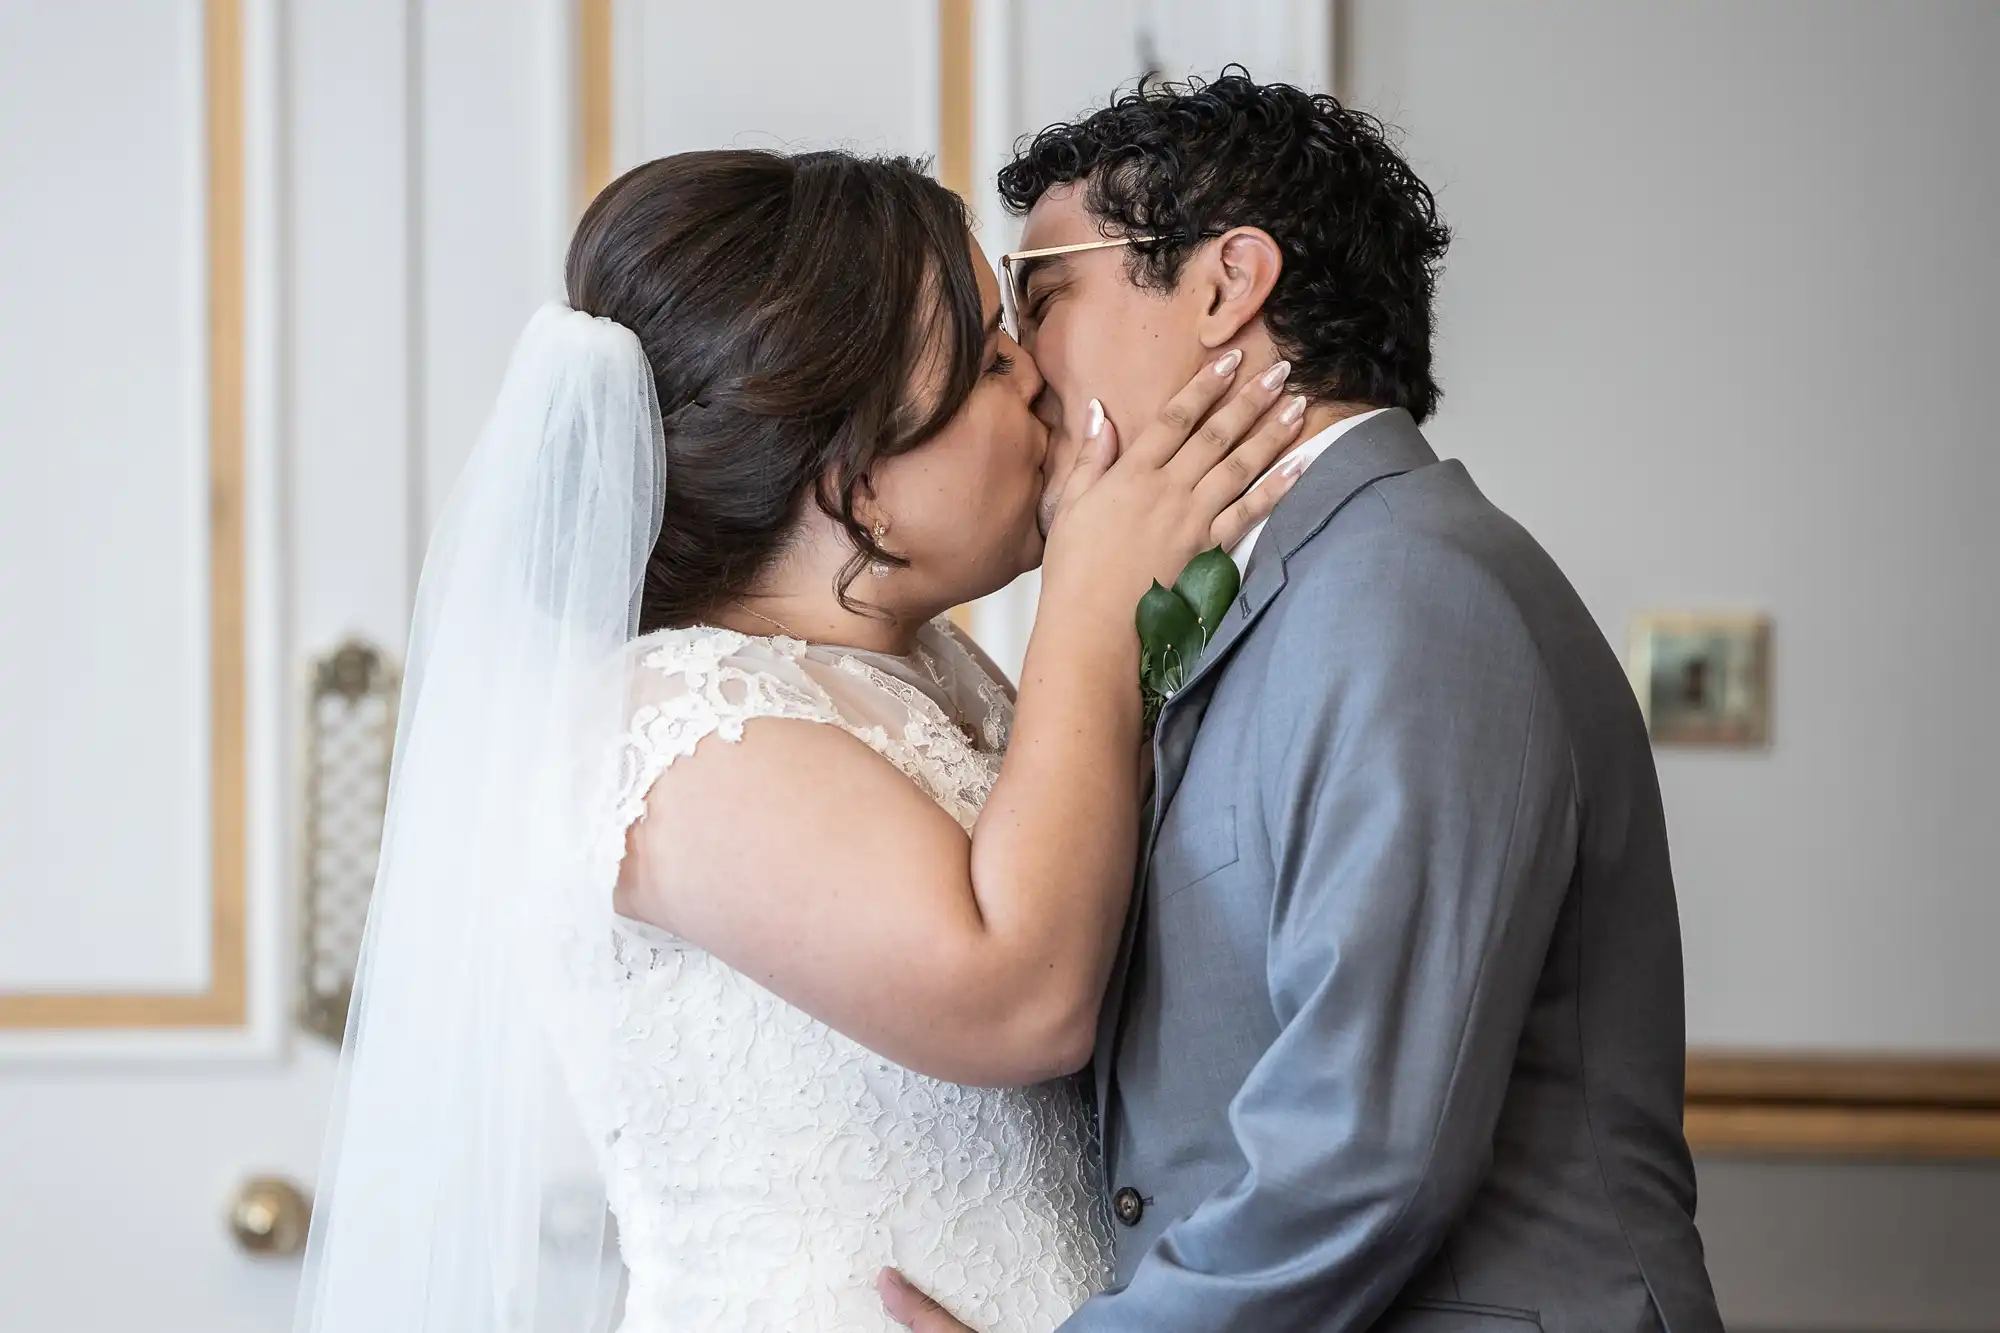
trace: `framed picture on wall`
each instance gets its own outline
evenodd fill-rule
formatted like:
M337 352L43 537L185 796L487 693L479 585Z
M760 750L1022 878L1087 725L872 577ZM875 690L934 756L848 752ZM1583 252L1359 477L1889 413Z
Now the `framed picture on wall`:
M1655 745L1759 749L1771 743L1771 621L1764 615L1674 612L1642 614L1634 619L1628 669Z

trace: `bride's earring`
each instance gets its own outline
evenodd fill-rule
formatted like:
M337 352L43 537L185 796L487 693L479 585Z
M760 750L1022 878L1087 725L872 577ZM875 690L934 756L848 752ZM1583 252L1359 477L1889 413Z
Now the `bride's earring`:
M869 564L869 573L878 580L888 577L892 571L892 566L884 560L877 558ZM890 525L885 519L876 523L871 532L872 538L877 547L881 547L889 531Z

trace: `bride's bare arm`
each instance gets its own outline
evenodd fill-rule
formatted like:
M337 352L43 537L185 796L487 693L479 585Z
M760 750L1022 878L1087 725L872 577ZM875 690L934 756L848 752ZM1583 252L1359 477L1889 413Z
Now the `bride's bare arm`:
M1138 651L1131 613L1145 587L1212 543L1230 544L1273 506L1283 486L1243 491L1296 436L1296 412L1272 408L1278 389L1255 382L1210 416L1229 379L1206 370L1171 405L1110 467L1102 454L1080 495L1073 479L1050 542L1041 605L1026 657L1010 749L971 836L886 760L837 728L797 720L753 720L737 745L709 740L659 778L633 836L623 883L626 908L702 947L802 1009L897 1063L953 1082L998 1085L1032 1083L1084 1065L1133 880L1140 777L1132 757L1140 742Z

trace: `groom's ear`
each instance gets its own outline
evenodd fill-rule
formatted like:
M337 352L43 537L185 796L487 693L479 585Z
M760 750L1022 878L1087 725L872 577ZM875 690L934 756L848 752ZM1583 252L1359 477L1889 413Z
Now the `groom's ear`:
M1190 266L1188 278L1199 284L1198 293L1203 301L1203 313L1198 322L1197 335L1205 348L1217 348L1236 338L1250 323L1258 318L1284 266L1281 249L1272 237L1260 228L1244 226L1230 229L1203 248Z

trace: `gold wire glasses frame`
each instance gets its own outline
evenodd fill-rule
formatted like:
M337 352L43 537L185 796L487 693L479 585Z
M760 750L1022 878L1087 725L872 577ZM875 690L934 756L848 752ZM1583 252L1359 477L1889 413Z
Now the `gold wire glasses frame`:
M1020 315L1023 293L1019 288L1019 265L1023 262L1089 251L1125 246L1159 238L1146 235L1130 235L1122 237L1014 252L1002 255L999 262L1001 282L1003 328L1009 336L1017 340L1021 337Z

